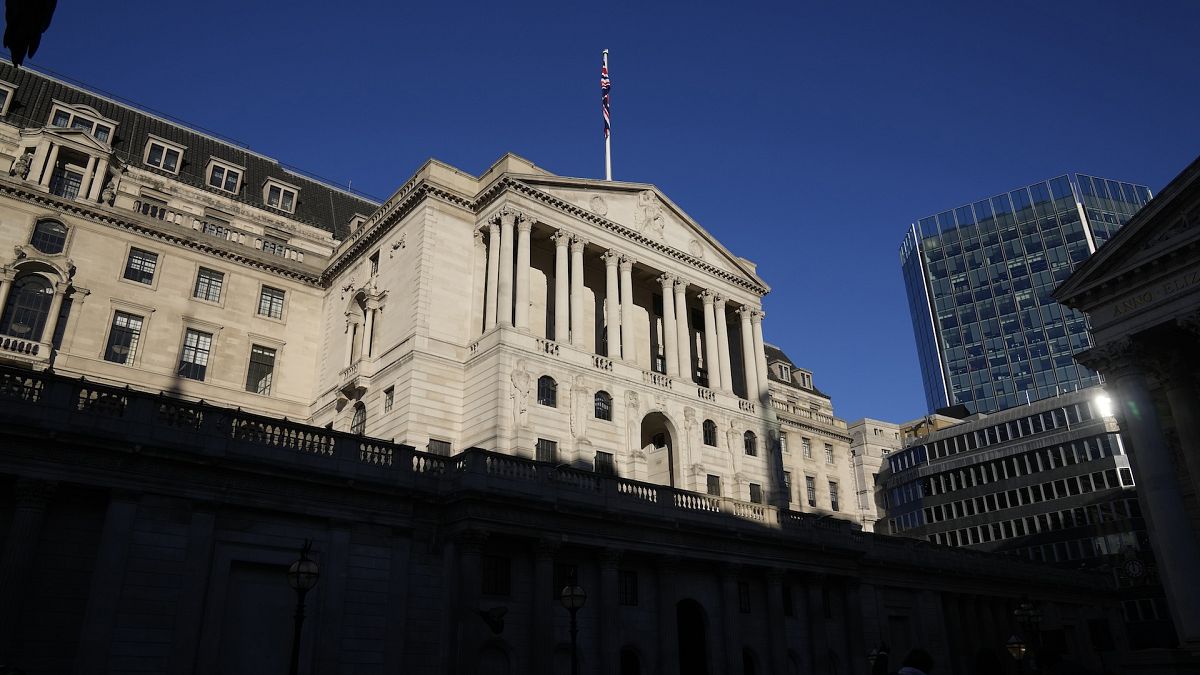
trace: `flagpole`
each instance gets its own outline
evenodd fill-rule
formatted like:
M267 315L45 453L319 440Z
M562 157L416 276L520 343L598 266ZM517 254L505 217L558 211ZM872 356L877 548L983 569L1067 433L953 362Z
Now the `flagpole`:
M611 148L611 125L606 119L605 148L605 181L612 181ZM608 49L602 51L602 61L604 78L608 78ZM606 105L605 114L607 118L609 113Z

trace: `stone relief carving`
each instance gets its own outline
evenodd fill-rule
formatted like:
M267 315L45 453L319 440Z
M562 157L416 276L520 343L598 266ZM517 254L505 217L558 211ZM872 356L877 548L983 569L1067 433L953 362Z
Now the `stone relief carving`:
M34 153L27 151L16 160L10 170L10 175L18 175L22 180L26 178L29 172Z
M394 258L397 250L406 248L405 235L402 234L397 240L392 243L390 247L389 258Z
M704 253L703 245L696 239L692 239L688 245L688 252L694 257L703 259Z
M589 415L588 394L585 379L581 374L574 378L571 393L571 434L578 439L584 439L586 435L586 421Z
M111 206L115 200L116 192L116 180L110 180L104 187L101 192L101 201Z
M628 441L627 446L630 450L635 450L640 452L640 424L641 420L639 415L640 403L639 397L637 391L627 391L626 396L627 415L626 413ZM644 453L640 456L644 459Z
M655 237L661 240L664 236L665 219L662 213L662 207L653 191L646 190L639 193L637 206L635 210L635 229L642 234Z
M511 375L511 380L513 387L510 397L513 401L514 423L519 427L526 427L528 423L528 403L531 384L531 376L526 369L526 364L524 360L519 360Z
M590 201L590 210L597 215L602 216L606 216L608 212L608 207L604 199L598 195L593 195Z

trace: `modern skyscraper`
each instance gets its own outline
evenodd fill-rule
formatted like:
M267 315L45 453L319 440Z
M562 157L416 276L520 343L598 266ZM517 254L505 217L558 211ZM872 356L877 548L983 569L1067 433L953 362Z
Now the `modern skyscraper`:
M1152 196L1147 187L1079 174L1054 178L921 219L912 225L901 246L900 257L921 366L928 410L964 403L972 412L992 412L1099 383L1096 372L1074 362L1072 354L1092 345L1085 315L1056 303L1049 294L1081 262L1106 241Z

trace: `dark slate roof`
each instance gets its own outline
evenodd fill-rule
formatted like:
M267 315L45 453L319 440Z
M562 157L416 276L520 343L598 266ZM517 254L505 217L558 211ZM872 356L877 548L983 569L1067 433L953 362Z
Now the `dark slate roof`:
M284 169L279 162L160 117L25 68L17 69L4 61L0 65L0 79L19 86L4 121L22 128L47 126L54 99L76 105L86 105L119 124L110 142L116 156L122 161L204 190L325 230L338 239L346 238L350 221L356 213L368 215L378 207L377 203ZM178 176L142 164L143 152L150 133L186 147ZM210 158L221 159L246 168L242 189L237 196L209 187L204 174ZM262 197L262 187L270 177L300 188L295 213L291 214L266 206Z
M802 387L797 380L794 371L790 382L780 379L770 367L772 363L781 361L788 365L793 371L798 368L790 358L780 348L768 343L764 343L764 353L766 361L768 365L768 379L783 383L801 389L805 389L830 400L830 396L815 387L815 383L811 388Z

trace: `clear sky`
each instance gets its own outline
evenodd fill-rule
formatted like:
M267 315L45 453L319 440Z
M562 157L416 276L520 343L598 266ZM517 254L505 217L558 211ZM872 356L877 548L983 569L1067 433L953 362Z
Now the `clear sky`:
M559 175L603 177L599 81L600 50L611 49L614 178L654 183L734 252L755 262L773 291L766 299L765 336L814 374L815 385L832 395L837 415L904 421L924 414L924 398L896 250L914 219L1071 170L1145 184L1156 192L1199 153L1200 2L856 2L592 3L239 1L176 2L60 0L54 21L31 64L236 140L270 156L378 197L386 197L431 156L476 175L510 150Z

